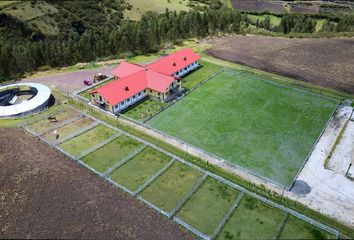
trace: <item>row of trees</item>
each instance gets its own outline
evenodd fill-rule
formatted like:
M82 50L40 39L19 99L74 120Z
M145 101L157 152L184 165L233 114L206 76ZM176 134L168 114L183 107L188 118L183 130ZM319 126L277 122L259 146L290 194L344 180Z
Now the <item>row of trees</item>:
M21 39L15 42L7 41L0 41L0 80L4 80L21 76L25 72L32 71L42 66L47 66L54 67L71 65L80 62L87 62L92 61L98 58L112 56L116 57L125 53L142 54L157 51L165 42L178 42L181 40L192 37L202 37L219 32L230 32L239 33L242 27L248 23L247 15L226 7L222 7L219 9L208 9L202 12L196 10L192 10L188 12L183 11L179 13L167 11L161 15L154 12L148 12L143 15L140 21L122 21L118 27L112 29L110 26L105 26L100 29L88 29L83 32L70 31L65 38L53 38ZM300 15L284 15L281 20L280 26L272 30L269 17L258 23L258 26L274 31L280 31L287 33L292 31L299 32L312 32L315 30L316 22L313 18Z
M19 77L25 72L32 71L41 66L47 65L52 67L72 65L78 62L85 62L92 61L100 57L115 56L128 52L135 54L145 53L157 51L163 42L177 42L183 39L191 37L201 37L221 31L224 32L240 32L241 14L237 11L227 8L203 11L203 13L194 10L187 12L176 13L167 11L163 14L159 14L152 12L148 12L143 15L140 21L123 21L118 27L113 30L109 28L104 28L99 31L88 30L81 34L72 31L66 39L47 39L36 41L29 40L17 41L15 44L10 42L0 42L0 75L3 80L8 78Z

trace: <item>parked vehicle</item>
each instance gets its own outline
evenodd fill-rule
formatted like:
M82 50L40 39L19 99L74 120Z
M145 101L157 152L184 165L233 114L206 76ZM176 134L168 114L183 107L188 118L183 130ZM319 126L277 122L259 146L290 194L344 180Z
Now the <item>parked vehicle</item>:
M88 86L91 86L93 84L92 81L86 80L84 80L83 83Z

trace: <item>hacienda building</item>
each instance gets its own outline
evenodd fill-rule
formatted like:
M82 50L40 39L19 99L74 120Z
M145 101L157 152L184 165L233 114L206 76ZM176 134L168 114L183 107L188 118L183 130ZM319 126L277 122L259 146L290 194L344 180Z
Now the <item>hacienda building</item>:
M101 108L114 113L118 113L148 96L156 99L162 101L170 100L174 96L182 90L182 82L180 78L182 77L199 66L198 61L201 57L190 49L185 49L163 57L149 65L139 65L126 62L122 62L118 67L114 69L112 73L115 78L116 79L104 86L90 92L90 99L91 103Z

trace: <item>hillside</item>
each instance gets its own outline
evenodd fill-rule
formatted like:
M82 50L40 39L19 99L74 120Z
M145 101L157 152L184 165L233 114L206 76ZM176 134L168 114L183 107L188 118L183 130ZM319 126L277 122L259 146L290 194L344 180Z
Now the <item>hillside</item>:
M12 22L16 22L20 23L33 33L42 34L47 37L56 36L66 37L69 33L74 32L81 34L88 29L97 30L103 28L112 28L117 26L123 18L123 12L129 5L122 0L109 1L111 0L97 1L93 0L87 1L57 1L50 0L46 1L6 1L0 2L0 19L13 17ZM6 28L9 25L3 24Z

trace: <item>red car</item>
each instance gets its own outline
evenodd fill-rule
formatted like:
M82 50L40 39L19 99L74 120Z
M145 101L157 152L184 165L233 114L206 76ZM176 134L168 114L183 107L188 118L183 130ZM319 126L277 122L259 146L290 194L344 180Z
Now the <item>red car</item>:
M88 86L92 85L93 83L92 82L88 80L84 80L83 83Z

